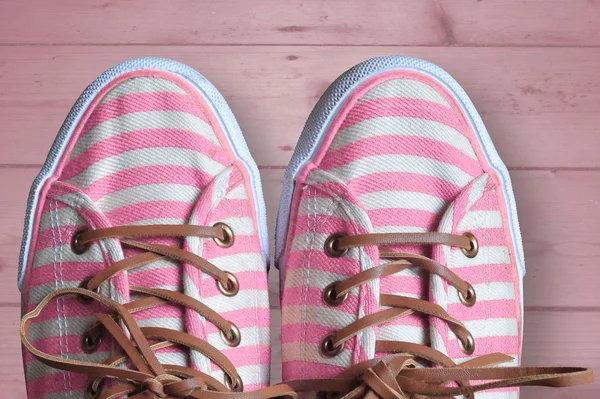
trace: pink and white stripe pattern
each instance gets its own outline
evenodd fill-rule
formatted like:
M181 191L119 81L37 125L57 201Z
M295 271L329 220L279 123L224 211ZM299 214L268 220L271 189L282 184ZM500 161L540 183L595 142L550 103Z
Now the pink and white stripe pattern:
M217 348L233 362L244 383L245 391L268 386L270 357L268 289L266 267L262 252L252 190L211 110L198 92L186 81L175 74L154 70L143 70L117 77L100 94L76 131L70 147L40 203L38 231L32 263L26 279L23 311L29 311L49 293L59 288L79 286L85 278L134 253L131 249L124 250L116 239L107 239L95 244L82 255L73 254L70 244L73 233L83 226L95 228L125 225L178 224L212 225L217 222L226 222L235 232L235 245L226 249L218 247L212 240L189 238L184 241L184 248L201 256L222 269L235 274L240 284L240 292L234 297L225 297L218 290L214 279L191 266L163 260L118 275L101 286L101 293L123 303L130 301L129 285L180 290L204 303L238 326L242 337L240 346L231 348L222 341L216 327L196 314L174 306L166 306L135 313L139 326L157 326L186 331L205 340ZM51 354L100 362L116 350L113 342L105 341L94 354L85 354L81 348L82 334L94 321L99 308L68 297L49 305L31 329L32 340L37 347ZM64 373L41 364L25 351L25 364L29 399L82 398L88 378L78 374ZM223 381L223 372L202 355L173 348L159 350L158 359L167 364L190 365ZM151 239L155 243L176 244L175 241Z
M375 340L397 340L429 345L447 354L458 363L470 358L461 351L455 338L442 321L413 314L366 331L346 344L340 354L331 359L320 355L319 344L325 335L379 309L379 295L385 293L428 299L443 306L452 315L465 322L476 341L476 351L471 357L499 351L513 356L518 364L521 347L520 284L507 221L505 199L496 173L485 159L476 137L461 106L442 84L427 75L407 70L396 70L381 73L355 88L336 115L315 157L298 175L292 205L285 260L282 301L282 347L284 380L334 376L352 364L382 355L375 352ZM432 256L475 287L479 302L470 309L460 303L455 289L446 285L441 279L410 269L357 288L341 306L331 307L322 301L323 289L328 285L380 264L379 253L375 247L352 249L342 258L331 258L323 251L325 239L333 233L355 234L393 232L422 232L439 231L458 234L471 230L479 239L480 255L470 260L459 250L445 247L399 246L395 250ZM517 390L476 394L482 398L514 398Z

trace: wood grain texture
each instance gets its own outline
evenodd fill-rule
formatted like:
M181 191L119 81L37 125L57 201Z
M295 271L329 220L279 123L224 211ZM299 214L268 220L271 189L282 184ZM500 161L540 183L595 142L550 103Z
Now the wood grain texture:
M3 0L0 4L0 38L1 43L38 44L257 44L423 45L546 46L598 46L600 35L597 23L600 12L600 5L596 1L582 0L452 0L380 1L313 0L286 0L285 5L279 0L254 0L239 8L237 0L203 1L190 0L178 1L168 8L159 0L137 0L123 1L107 0L79 1L75 0L43 1Z
M438 3L443 5L444 14L448 25L456 44L465 45L509 46L600 46L600 29L597 21L600 16L600 3L593 0L488 0L444 0Z
M33 46L0 46L0 118L4 134L4 145L0 147L0 164L41 164L62 122L81 91L104 70L125 59L151 55L173 58L196 68L217 86L230 104L240 123L256 161L261 165L286 165L308 115L322 93L337 76L356 63L378 55L403 54L425 58L445 68L461 83L470 95L485 121L497 148L509 167L541 167L600 168L598 127L600 123L600 83L597 72L600 68L600 49L490 48L353 47L351 51L344 47L187 46L179 47L108 46L104 47L72 46L47 47Z
M2 306L0 309L0 350L2 354L0 364L0 391L4 397L13 399L27 399L25 392L25 387L22 363L22 355L19 334L20 311L19 307L13 306Z
M597 290L581 288L589 286L590 282L600 281L600 236L599 232L600 220L600 172L563 171L559 172L543 171L513 171L512 176L519 212L526 253L527 274L524 281L525 307L563 309L583 307L599 310L600 302ZM10 185L12 189L0 198L0 255L0 303L18 303L20 299L16 286L17 264L26 200L31 182L37 173L36 169L24 168L2 168L0 172L0 187ZM267 206L270 231L274 234L274 225L284 170L280 169L261 171Z

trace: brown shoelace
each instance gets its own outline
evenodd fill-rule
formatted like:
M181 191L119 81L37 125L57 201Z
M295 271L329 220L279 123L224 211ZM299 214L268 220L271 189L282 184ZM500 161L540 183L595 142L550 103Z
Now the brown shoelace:
M287 383L299 392L316 392L351 399L363 397L391 399L422 397L451 397L459 395L472 396L474 392L495 388L531 385L561 387L585 384L593 382L593 372L589 369L570 367L491 367L512 360L510 356L499 353L488 354L457 365L451 358L429 346L407 342L377 340L375 351L391 354L385 357L354 365L333 379L292 381ZM321 344L321 354L326 357L333 357L341 351L344 343L366 329L415 313L444 320L455 334L463 351L471 355L475 349L475 340L463 323L449 314L440 306L425 300L396 295L380 294L380 304L388 308L366 316L325 337ZM337 306L344 302L350 291L370 281L394 274L410 267L416 267L445 280L458 291L460 301L466 306L473 306L476 302L476 293L471 284L463 280L447 267L427 257L408 253L380 251L380 258L396 260L361 272L343 281L335 282L324 289L323 300L331 306ZM430 233L396 233L353 235L332 235L325 243L325 251L332 257L344 256L351 248L370 246L386 247L396 245L426 245L437 244L460 248L467 257L477 257L478 245L476 237L469 233L458 235L434 232ZM437 368L417 368L413 358L431 362ZM491 382L472 386L470 381L495 380ZM457 382L455 387L445 386L450 382Z
M122 305L98 293L100 285L119 273L145 265L160 259L169 259L192 265L215 279L220 291L227 296L236 295L239 289L238 281L232 273L223 271L199 256L174 246L144 243L132 239L143 237L160 237L181 238L193 236L212 239L221 247L230 247L234 241L234 233L226 224L210 226L176 225L126 226L91 230L79 230L73 237L72 248L75 253L84 253L92 242L109 238L118 238L123 246L140 249L144 252L116 262L91 278L84 281L80 288L67 288L54 291L45 298L30 312L22 318L20 331L22 343L37 360L51 367L69 372L89 375L91 379L85 392L86 399L114 399L125 395L137 399L174 398L237 398L266 399L278 397L297 397L289 386L283 384L247 393L243 392L243 383L233 363L217 349L209 343L187 333L160 327L139 327L132 314L170 303L192 309L219 328L223 339L228 346L238 346L241 338L240 329L204 304L182 293L168 290L131 286L129 290L146 297ZM67 295L76 295L84 302L100 302L114 313L108 314L97 314L98 322L89 327L83 336L82 345L85 352L93 352L99 345L103 336L110 335L121 346L122 352L111 356L102 364L67 359L45 353L35 348L29 337L30 326L50 301ZM192 368L159 363L154 351L176 345L182 346L200 352L221 368L225 375L225 384L206 374ZM103 388L107 379L117 381L109 387ZM122 322L128 332L129 337L118 323ZM124 369L126 364L134 367ZM151 345L148 340L157 341Z

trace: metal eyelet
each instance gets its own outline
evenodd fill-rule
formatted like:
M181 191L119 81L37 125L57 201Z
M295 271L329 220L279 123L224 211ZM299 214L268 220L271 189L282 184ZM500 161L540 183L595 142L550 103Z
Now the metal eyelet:
M86 228L81 228L74 233L72 237L71 246L72 251L76 254L80 255L84 253L88 250L91 245L91 243L82 244L81 242L81 238L82 234L89 230Z
M336 285L340 282L338 281L330 284L324 289L323 294L323 301L327 304L331 306L337 306L341 304L346 300L348 296L347 292L342 295L338 296L336 292Z
M477 255L479 248L477 239L473 234L469 232L466 232L462 235L468 238L470 242L470 248L466 249L465 248L461 248L463 254L469 258L473 258Z
M229 375L230 374L225 374L225 384L227 388L231 391L236 392L243 392L243 383L239 374L236 378L235 383Z
M239 291L239 283L237 279L234 274L225 271L227 278L227 282L225 286L219 281L217 279L217 285L220 292L224 295L230 297L235 296Z
M89 276L82 281L79 287L87 290L92 292L99 293L100 290L99 287L94 290L89 290L88 287L87 287L93 276ZM78 300L82 303L87 304L94 302L94 299L90 297L82 295L77 295Z
M469 284L467 290L467 292L466 297L459 289L458 294L459 298L462 304L466 306L471 307L475 305L476 301L476 292L473 287L473 286Z
M459 341L459 345L461 349L465 354L470 355L474 353L475 349L475 344L473 336L470 333L467 338L467 342L465 344L461 339L457 340Z
M344 249L338 249L338 242L340 238L345 236L342 234L333 234L327 238L324 245L324 249L327 254L332 257L342 257L348 252L348 248Z
M95 352L102 341L102 336L97 336L96 339L87 333L83 335L82 339L81 346L84 352L88 354Z
M99 398L102 391L102 384L101 382L96 390L95 390L93 384L94 386L94 380L91 380L87 385L84 392L85 398L86 399L97 399Z
M231 326L229 333L225 333L224 331L220 330L220 335L222 339L227 345L232 347L236 347L240 344L241 340L241 333L237 326L236 325L232 323Z
M229 248L234 244L235 238L233 231L230 226L224 223L219 222L214 224L213 227L221 227L223 232L224 238L222 239L217 238L213 238L214 242L221 248Z
M333 357L340 353L343 347L343 345L334 346L333 340L335 333L329 333L321 342L320 347L320 351L323 356L328 358Z

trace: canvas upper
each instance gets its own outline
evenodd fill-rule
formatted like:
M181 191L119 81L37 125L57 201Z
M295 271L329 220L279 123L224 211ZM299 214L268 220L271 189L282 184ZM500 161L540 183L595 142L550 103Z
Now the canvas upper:
M489 163L463 105L445 85L434 77L410 68L399 68L377 73L346 91L345 98L329 116L331 120L316 148L314 157L296 174L284 251L280 261L282 268L282 349L284 381L315 378L332 378L351 366L364 361L389 354L375 349L379 341L398 341L420 344L433 348L458 363L495 352L508 354L514 359L503 366L518 365L521 357L522 325L521 282L510 225L506 194L498 173ZM459 341L445 320L417 312L363 330L343 345L343 349L334 356L324 356L321 349L324 337L385 308L379 300L383 294L422 299L437 305L464 324L474 339L476 351L469 355L462 350ZM471 308L460 302L457 289L439 276L414 266L353 289L340 305L327 304L323 298L325 287L394 260L380 258L381 250L423 255L445 266L474 288L477 302ZM440 232L460 235L469 232L475 236L479 246L478 255L469 259L460 248L444 245L401 245L381 247L370 245L350 249L344 256L332 257L324 248L332 234L355 235L375 233L416 233ZM480 398L517 398L517 387L497 392L477 393ZM343 76L333 90L343 86ZM421 364L437 366L420 358Z
M221 248L214 239L200 237L168 238L153 237L139 238L141 242L174 246L195 254L222 270L232 273L239 281L239 292L231 297L221 293L214 278L190 264L166 258L117 274L101 285L99 293L123 305L144 296L132 294L131 287L156 288L180 292L202 303L239 328L241 341L233 348L224 342L219 328L193 310L171 303L133 313L139 327L158 327L185 332L206 342L231 361L243 383L245 392L268 386L270 356L268 286L264 243L259 232L262 227L257 215L258 198L253 194L251 177L245 165L234 152L224 130L221 117L205 95L193 82L177 73L149 66L116 75L97 90L77 123L53 174L45 181L34 215L34 230L23 287L23 313L29 312L48 295L58 289L79 286L88 279L119 261L145 252L121 243L117 237L97 240L82 254L75 253L72 247L73 236L82 229L102 229L119 226L186 225L212 226L218 222L227 224L236 236L233 246ZM30 336L36 349L68 359L100 363L121 350L115 340L105 336L100 345L88 354L82 348L82 337L97 320L96 313L110 313L102 304L84 303L73 295L53 299L31 325ZM40 363L25 349L24 360L29 399L81 398L91 379L88 375L62 371ZM222 368L198 351L178 345L154 351L160 363L189 367L207 374L222 383L226 382Z

